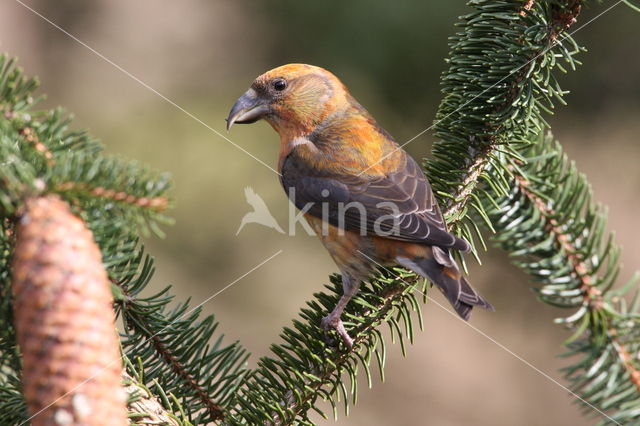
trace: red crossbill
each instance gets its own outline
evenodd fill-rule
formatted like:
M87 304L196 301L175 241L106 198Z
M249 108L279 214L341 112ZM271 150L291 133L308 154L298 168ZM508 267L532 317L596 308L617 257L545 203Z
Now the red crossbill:
M441 290L461 317L467 320L474 305L492 309L491 305L470 286L450 254L451 250L470 251L469 243L448 232L437 202L427 179L419 166L352 96L338 78L325 69L303 64L290 64L273 69L256 78L248 91L237 100L227 118L227 129L235 123L252 123L264 118L275 130L281 139L278 166L281 183L290 199L304 214L342 273L343 295L331 313L321 321L325 330L334 327L349 347L353 342L341 320L341 314L362 281L368 278L378 265L401 265L427 278Z

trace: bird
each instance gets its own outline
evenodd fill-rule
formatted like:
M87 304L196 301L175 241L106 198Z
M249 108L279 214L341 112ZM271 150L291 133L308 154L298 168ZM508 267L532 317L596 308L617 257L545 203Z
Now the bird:
M345 307L361 286L380 266L400 265L429 280L439 288L461 318L468 320L473 306L494 310L491 304L471 287L452 256L452 251L470 252L471 244L449 232L429 182L419 165L351 94L345 85L333 74L324 68L305 64L287 64L268 71L257 77L246 92L234 103L226 120L228 130L235 124L246 124L265 119L278 134L280 142L277 170L281 184L290 200L302 212L341 272L343 293L332 311L322 318L320 325L327 333L334 329L350 349L354 343L341 318Z
M284 232L273 216L270 212L263 199L250 187L245 187L245 196L247 203L253 207L253 211L245 214L241 220L241 223L236 233L236 237L247 223L256 223L274 229L283 235Z

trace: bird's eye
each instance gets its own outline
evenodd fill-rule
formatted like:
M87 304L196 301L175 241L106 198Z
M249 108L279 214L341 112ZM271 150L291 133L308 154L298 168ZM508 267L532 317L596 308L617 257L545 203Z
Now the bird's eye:
M273 88L277 91L283 91L287 86L287 84L285 80L283 79L276 79L273 83Z

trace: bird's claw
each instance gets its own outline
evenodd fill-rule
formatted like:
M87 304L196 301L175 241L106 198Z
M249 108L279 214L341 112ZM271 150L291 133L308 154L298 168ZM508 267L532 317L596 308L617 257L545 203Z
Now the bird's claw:
M321 319L321 324L326 333L331 329L334 329L342 339L346 346L350 349L353 347L354 341L349 335L345 328L343 323L339 316L332 316L331 314Z

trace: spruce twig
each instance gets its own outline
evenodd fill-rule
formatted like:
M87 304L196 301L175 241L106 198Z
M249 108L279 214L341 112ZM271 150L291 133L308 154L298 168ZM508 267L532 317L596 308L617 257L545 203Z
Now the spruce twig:
M12 59L0 54L0 239L0 394L7 397L0 400L0 419L17 424L26 420L24 401L20 397L21 388L19 376L21 361L13 325L13 307L10 295L10 262L15 250L14 225L27 200L56 196L64 200L91 231L101 250L101 260L107 271L117 308L126 325L123 347L131 359L143 359L144 383L166 406L183 412L184 423L204 424L221 417L221 411L233 403L234 392L245 373L246 352L237 342L224 346L213 317L200 318L200 309L191 312L186 302L171 311L168 307L174 298L168 295L168 289L151 296L141 294L151 279L154 269L153 262L139 243L140 236L151 232L162 234L159 225L169 221L163 211L172 204L166 194L171 184L168 175L155 172L137 163L104 155L100 144L83 132L69 130L70 120L62 110L33 111L37 100L31 95L37 86L36 80L25 77L21 70L16 68Z
M551 305L575 310L571 315L555 320L574 332L565 342L571 355L580 355L582 359L571 364L565 370L575 389L591 404L603 410L620 407L617 411L610 411L611 418L602 421L626 423L639 417L636 411L628 408L640 403L640 373L637 360L631 355L640 352L640 341L637 335L640 328L640 313L637 306L627 308L624 296L636 285L637 277L624 287L614 288L620 269L618 259L620 250L604 231L606 216L603 208L591 201L591 189L585 177L577 172L550 134L538 137L528 149L522 151L523 163L511 167L513 178L509 196L496 198L497 207L489 213L496 232L494 238L499 245L510 253L516 264L527 272L541 286L537 291L541 300Z

